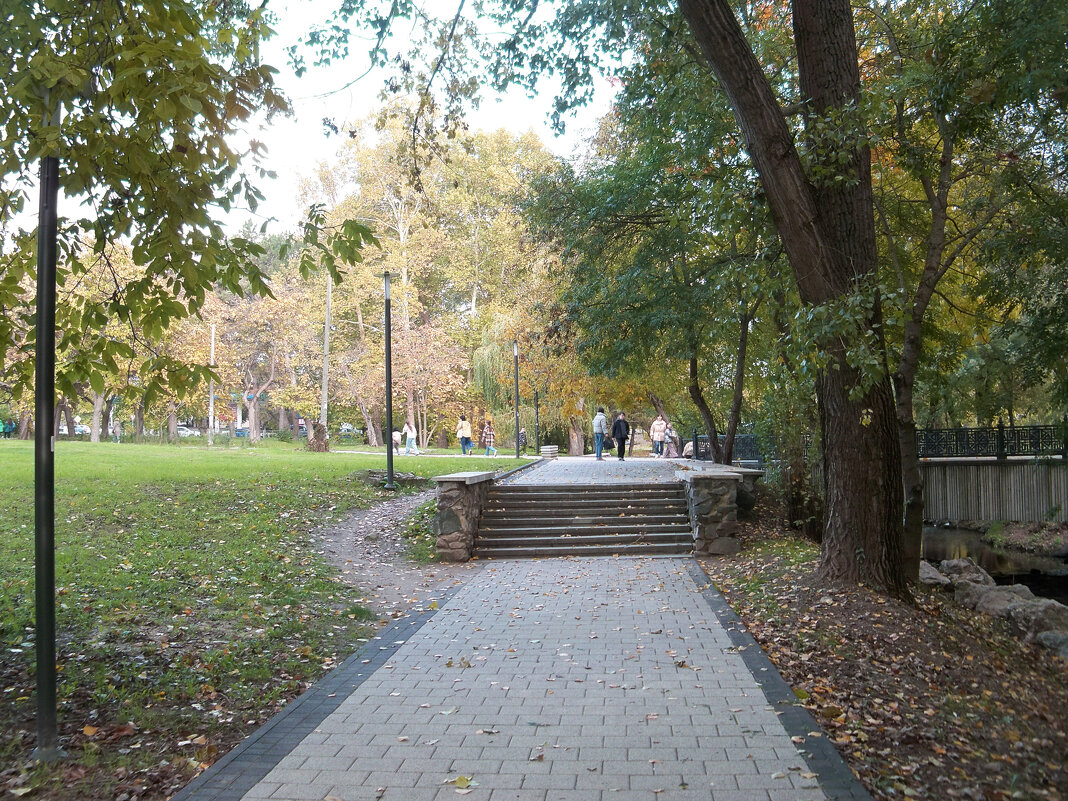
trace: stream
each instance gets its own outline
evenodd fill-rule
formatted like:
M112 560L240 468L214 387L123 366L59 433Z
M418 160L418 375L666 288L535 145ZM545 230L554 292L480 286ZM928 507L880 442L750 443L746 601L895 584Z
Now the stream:
M924 559L937 567L941 560L970 557L993 577L998 584L1024 584L1037 596L1053 599L1068 605L1068 561L1055 557L1040 556L1016 551L1006 551L997 549L982 540L976 532L958 529L948 529L925 527L923 537L922 554Z

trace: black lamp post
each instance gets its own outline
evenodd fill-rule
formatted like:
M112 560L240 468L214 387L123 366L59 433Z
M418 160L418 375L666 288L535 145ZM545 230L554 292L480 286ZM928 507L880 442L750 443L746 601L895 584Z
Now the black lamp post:
M393 457L393 440L391 359L391 311L390 288L390 273L387 271L383 273L385 302L384 313L385 347L386 414L387 477L385 489L395 491Z
M515 370L515 384L514 399L515 421L515 430L516 458L520 459L519 430L519 376L518 353L518 343L515 339L513 342L513 351Z
M44 156L41 165L37 267L35 373L35 630L37 717L37 736L36 759L43 762L52 761L63 755L57 744L54 495L55 331L59 164L58 156ZM45 126L59 125L60 109L46 112Z

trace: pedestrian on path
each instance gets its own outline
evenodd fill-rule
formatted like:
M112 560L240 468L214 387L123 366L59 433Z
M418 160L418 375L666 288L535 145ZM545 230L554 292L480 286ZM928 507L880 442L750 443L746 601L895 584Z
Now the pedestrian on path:
M400 430L394 429L391 436L394 455L399 455L402 436Z
M608 431L607 419L603 407L598 407L597 412L593 420L593 425L595 452L595 456L596 460L603 460L602 453L604 445L605 437Z
M405 455L409 454L420 455L416 443L417 435L417 429L411 421L406 421L402 430L405 440Z
M473 449L472 438L472 430L471 425L464 415L461 415L456 430L456 436L460 442L463 455L469 455Z
M521 427L517 439L517 443L522 453L525 455L527 446L527 435L525 427Z
M629 437L630 428L628 422L626 421L624 412L620 411L617 418L613 424L611 434L617 445L617 455L619 460L623 462L626 446L626 442Z
M482 434L482 440L485 447L485 456L497 456L497 451L495 444L495 434L492 420L487 419Z
M677 435L669 422L665 434L665 454L667 458L678 458Z
M661 413L657 417L650 426L650 435L652 442L654 458L662 458L664 454L666 432L668 425Z

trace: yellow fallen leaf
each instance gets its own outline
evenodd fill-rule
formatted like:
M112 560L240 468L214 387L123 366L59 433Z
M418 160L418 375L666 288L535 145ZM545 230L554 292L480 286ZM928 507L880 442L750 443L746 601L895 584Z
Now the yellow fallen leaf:
M83 727L83 734L89 737L95 736L99 730L99 728L91 725L87 725Z

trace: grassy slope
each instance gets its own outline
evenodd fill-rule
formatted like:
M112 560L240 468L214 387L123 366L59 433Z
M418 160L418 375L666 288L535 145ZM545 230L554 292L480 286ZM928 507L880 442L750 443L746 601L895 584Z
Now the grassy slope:
M313 454L285 444L227 449L202 447L60 442L56 453L56 571L60 682L60 722L63 744L86 774L71 786L70 760L61 775L41 768L0 773L0 787L40 785L34 797L99 797L140 781L146 798L159 796L215 756L212 741L227 745L354 649L371 614L359 605L360 591L343 583L317 551L309 531L384 496L383 491L363 481L363 470L384 468L384 455ZM0 765L25 759L33 743L33 604L34 552L32 443L5 441L0 443L0 677L5 703L0 706ZM470 459L426 459L398 456L395 470L430 476L473 467ZM514 458L478 461L478 469L513 466ZM173 766L169 777L150 767L162 761Z

